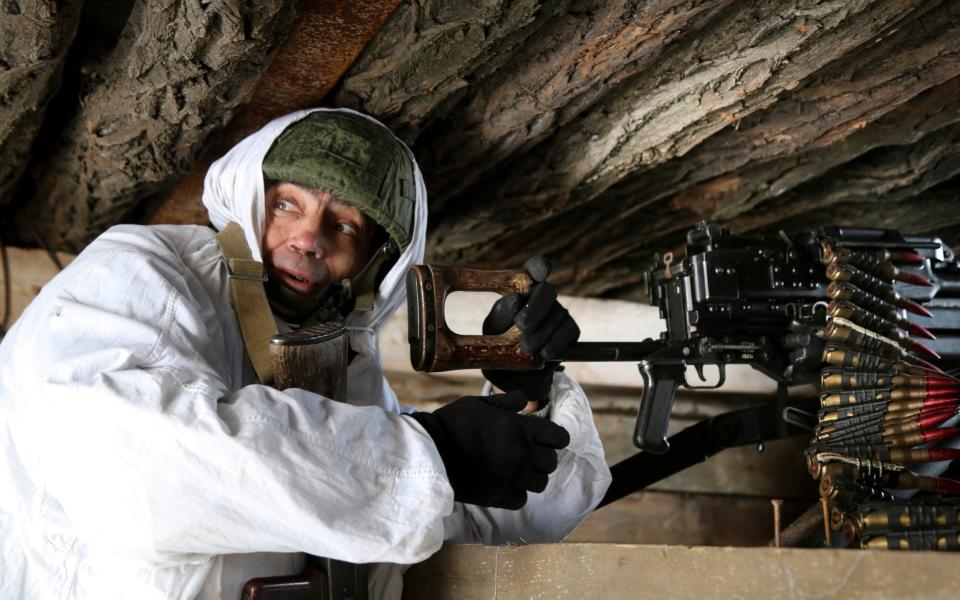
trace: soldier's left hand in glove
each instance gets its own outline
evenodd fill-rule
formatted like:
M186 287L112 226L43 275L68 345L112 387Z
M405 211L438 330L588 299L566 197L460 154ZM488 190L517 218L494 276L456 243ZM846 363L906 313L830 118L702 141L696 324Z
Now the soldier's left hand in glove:
M558 301L556 291L546 280L550 271L550 263L544 256L534 256L526 261L523 266L535 282L527 296L513 293L504 296L496 302L484 321L482 329L484 335L498 335L507 331L514 324L521 332L520 344L523 350L545 360L544 367L536 370L516 371L489 369L482 369L483 376L497 387L506 392L522 391L541 407L547 402L554 372L560 364L556 359L566 347L578 341L580 330L575 321Z

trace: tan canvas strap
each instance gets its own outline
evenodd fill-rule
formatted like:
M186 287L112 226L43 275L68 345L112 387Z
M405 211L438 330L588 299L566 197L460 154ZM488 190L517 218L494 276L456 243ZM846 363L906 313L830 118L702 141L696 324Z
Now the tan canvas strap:
M237 223L231 222L217 234L216 238L222 252L224 263L227 267L231 301L238 319L244 344L260 383L271 385L273 381L273 368L269 350L269 339L279 332L268 302L263 284L268 280L263 263L253 260L242 229Z

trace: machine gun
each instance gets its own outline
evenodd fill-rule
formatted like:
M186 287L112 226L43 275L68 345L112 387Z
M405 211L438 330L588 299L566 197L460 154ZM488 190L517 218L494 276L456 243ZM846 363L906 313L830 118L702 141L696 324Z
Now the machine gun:
M787 387L819 380L827 346L852 359L859 352L877 352L923 366L932 357L960 361L960 340L955 333L960 325L960 269L952 250L937 238L901 235L898 231L841 227L826 227L796 235L754 239L737 236L711 223L702 223L688 233L685 256L676 261L670 252L655 258L655 265L646 273L651 304L658 306L667 326L660 339L666 344L639 362L645 385L634 440L638 447L653 452L667 451L665 433L678 384L691 387L684 377L688 366L693 366L702 377L703 365L717 365L723 385L726 364L748 364ZM862 332L864 328L875 328L901 344L899 350ZM838 316L854 327L827 327L827 316ZM926 327L908 320L907 311L925 317ZM910 335L937 338L927 344L913 341ZM897 281L892 287L885 283L886 278Z
M723 448L801 432L780 422L783 407L761 407L726 414L676 434L685 447L671 451L672 465L667 468L650 460L649 454L665 453L672 448L666 434L677 387L714 388L724 385L727 364L748 364L778 382L782 393L788 386L820 380L826 363L841 369L879 370L880 361L927 369L927 358L938 358L949 366L960 360L960 266L952 250L937 238L905 235L893 230L827 227L798 234L756 238L735 235L715 224L704 222L688 232L684 256L658 255L646 273L650 303L658 307L667 327L659 338L635 342L585 342L574 344L559 358L564 361L637 361L644 381L634 436L635 445L646 452L637 456L644 466L624 466L649 482L699 461ZM447 295L454 291L527 292L533 281L524 273L422 265L412 268L407 278L410 355L415 370L437 371L467 368L530 368L538 366L536 359L522 352L515 328L500 336L455 335L446 325L443 309ZM720 379L715 385L695 386L687 380L688 366L697 371L702 381L706 365L716 365ZM907 312L923 317L924 326L908 319ZM913 337L937 338L926 343L914 341Z

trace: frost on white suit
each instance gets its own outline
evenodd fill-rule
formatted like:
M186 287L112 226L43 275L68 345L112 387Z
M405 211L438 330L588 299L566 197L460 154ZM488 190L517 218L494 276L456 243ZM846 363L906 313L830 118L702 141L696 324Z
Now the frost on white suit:
M586 398L577 384L562 374L555 375L548 417L568 429L572 440L543 494L532 494L521 512L457 504L431 437L412 419L400 416L397 400L382 374L376 334L401 303L403 275L410 265L422 260L426 225L426 193L418 169L414 240L384 281L373 311L348 316L351 346L359 352L348 368L348 403L338 403L302 390L279 391L257 384L245 356L213 230L197 226L116 226L100 237L44 288L7 335L0 352L0 598L179 599L236 598L249 578L298 572L303 552L355 562L382 563L371 568L371 598L399 597L401 564L419 562L438 550L444 539L488 543L560 541L594 508L611 481ZM278 119L240 143L209 170L203 199L217 228L232 220L242 225L257 260L264 210L262 159L277 135L309 110Z

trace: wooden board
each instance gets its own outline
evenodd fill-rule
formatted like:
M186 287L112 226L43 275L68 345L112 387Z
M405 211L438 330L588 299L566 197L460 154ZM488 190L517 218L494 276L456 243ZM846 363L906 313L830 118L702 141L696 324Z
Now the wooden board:
M12 326L23 310L33 299L50 279L56 275L59 270L48 255L43 250L9 247L8 254L10 275L11 297L10 314L8 326ZM65 265L72 261L73 255L65 253L58 253L58 257L61 263ZM5 284L3 273L0 269L0 290ZM2 301L2 296L0 296L0 312L3 312Z
M716 546L767 546L774 536L772 505L767 497L649 490L630 495L592 513L568 538L568 542L587 542ZM787 499L782 506L782 526L786 526L814 503L814 499ZM723 472L722 465L717 465L717 470Z
M552 600L594 598L661 598L701 600L708 598L770 599L775 598L833 598L858 599L895 598L954 599L960 586L960 555L923 552L860 551L808 549L733 548L588 544L557 544L495 547L475 545L448 545L422 564L412 567L405 576L404 598L441 600L506 599Z

